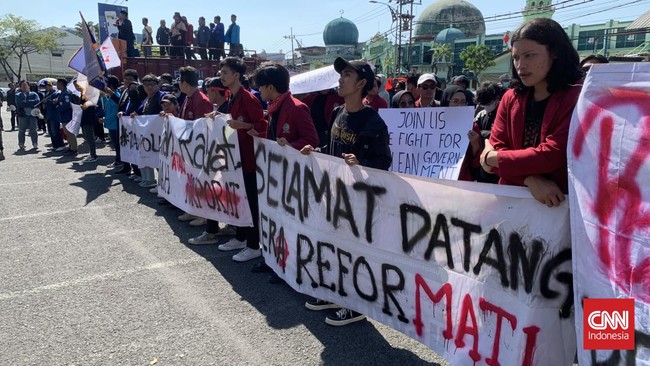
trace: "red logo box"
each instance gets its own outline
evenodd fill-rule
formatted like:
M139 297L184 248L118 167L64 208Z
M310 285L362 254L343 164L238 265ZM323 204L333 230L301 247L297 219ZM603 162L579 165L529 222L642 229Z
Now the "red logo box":
M591 350L630 350L634 349L634 299L583 299L583 337L584 349Z

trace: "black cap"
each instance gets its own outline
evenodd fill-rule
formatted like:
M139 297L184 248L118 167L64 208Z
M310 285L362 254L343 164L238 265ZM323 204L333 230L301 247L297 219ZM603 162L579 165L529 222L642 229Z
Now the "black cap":
M365 90L367 91L373 88L374 84L374 79L375 75L370 65L366 61L360 60L356 60L348 61L340 57L337 57L334 63L334 67L336 71L340 74L346 67L351 67L357 72L361 79L365 79L367 82L365 86Z
M214 77L206 80L205 83L206 87L215 87L219 88L226 89L221 80L219 77Z
M161 99L161 103L170 102L168 103L178 104L178 102L176 96L173 94L169 93L164 95L163 96Z

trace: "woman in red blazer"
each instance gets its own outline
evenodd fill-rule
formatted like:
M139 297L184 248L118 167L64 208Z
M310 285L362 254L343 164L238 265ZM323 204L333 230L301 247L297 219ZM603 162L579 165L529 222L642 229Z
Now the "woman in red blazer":
M579 65L579 56L566 33L559 24L551 19L538 18L524 24L512 35L513 89L507 91L500 102L491 134L481 155L481 165L487 172L499 175L501 184L528 186L534 198L550 207L557 206L564 200L568 184L566 150L571 116L581 90L582 71Z

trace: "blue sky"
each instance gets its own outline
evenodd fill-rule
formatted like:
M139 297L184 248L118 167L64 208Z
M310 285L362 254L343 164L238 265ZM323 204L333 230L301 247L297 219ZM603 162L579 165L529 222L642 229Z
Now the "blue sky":
M136 33L142 32L141 17L148 17L155 31L160 19L166 19L169 26L174 12L178 11L187 16L192 24L197 24L199 16L205 16L208 22L216 15L220 15L226 24L230 23L230 14L237 14L241 32L242 42L247 49L271 52L290 52L291 40L287 38L293 28L296 39L306 46L323 45L322 32L328 22L341 16L354 21L359 30L359 41L366 41L378 32L387 32L391 27L391 17L387 5L370 3L366 0L291 0L269 1L256 0L234 1L197 0L183 1L159 0L133 0L129 1L113 0L104 3L127 6ZM553 0L559 6L553 18L563 25L599 23L610 19L632 20L650 9L650 0ZM79 21L78 11L82 12L87 20L97 22L98 16L97 3L92 1L71 0L64 3L41 0L15 1L2 1L0 16L9 13L38 21L43 26L72 26ZM470 2L480 10L485 18L497 15L513 14L509 18L496 21L486 21L487 34L504 33L517 27L522 21L518 13L525 5L525 0L474 0ZM422 4L413 8L416 16L435 1L422 0ZM394 6L396 0L389 4Z

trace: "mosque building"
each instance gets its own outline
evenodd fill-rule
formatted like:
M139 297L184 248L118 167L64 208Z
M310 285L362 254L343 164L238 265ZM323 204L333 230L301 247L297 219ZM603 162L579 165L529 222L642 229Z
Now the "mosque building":
M409 42L402 41L401 55L397 56L392 40L378 34L366 43L363 54L379 71L390 75L411 72L418 73L435 72L440 78L450 80L454 75L466 74L472 78L474 73L465 69L465 65L459 55L470 45L487 45L494 55L496 65L484 70L479 76L480 81L487 80L496 81L499 75L510 72L511 59L507 44L504 40L505 33L493 34L486 34L485 20L481 11L469 2L464 0L438 0L427 6L413 23L415 32ZM634 55L647 55L650 51L650 11L633 22L613 20L603 23L584 25L572 24L564 28L582 58L588 55L598 53L611 57L622 57ZM552 17L555 11L551 0L527 0L522 11L523 21L541 17ZM447 45L447 52L440 52L440 45ZM401 60L401 69L396 66L396 60Z

